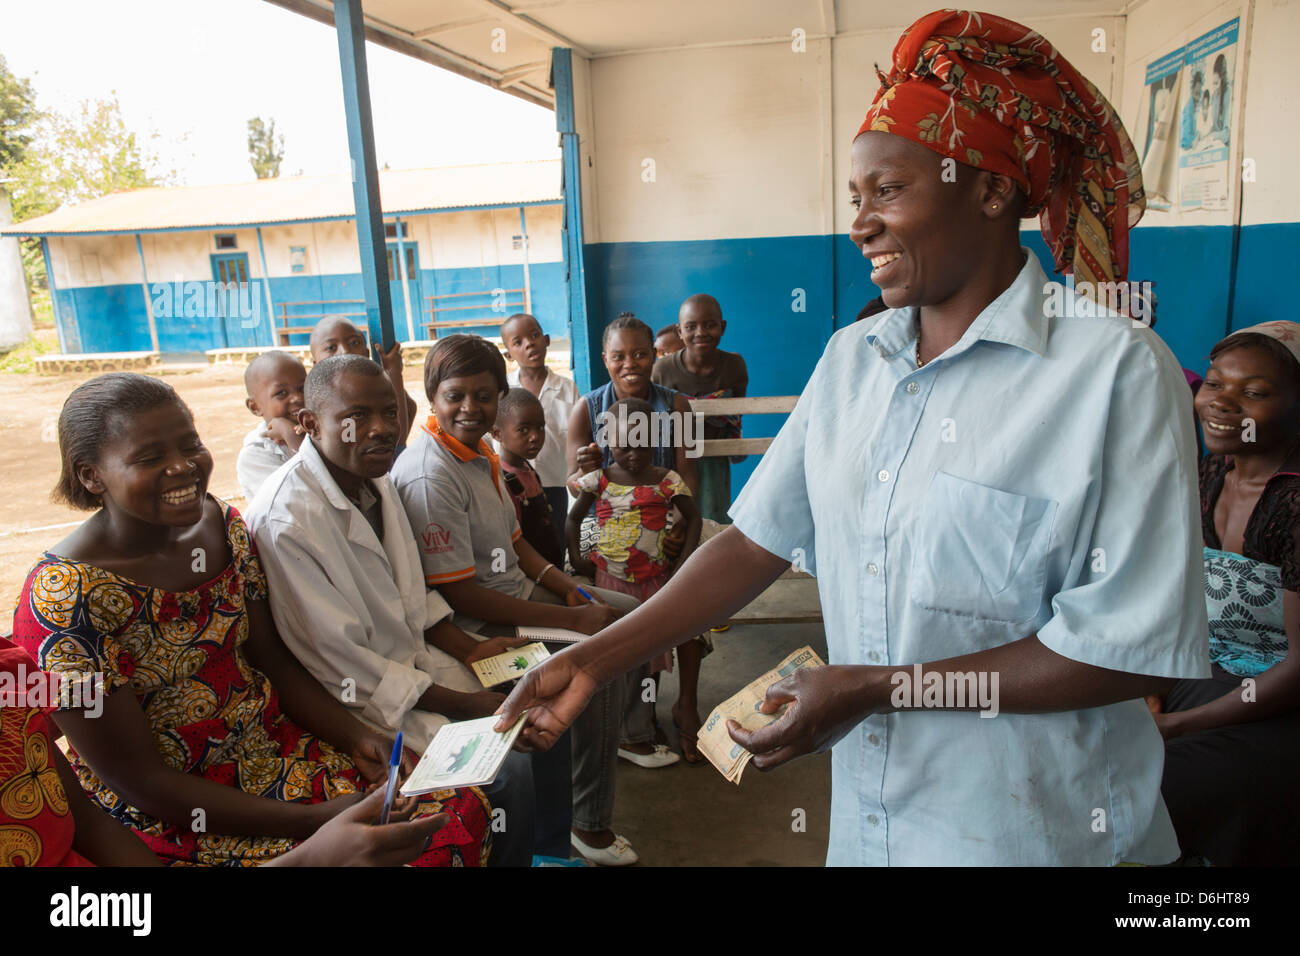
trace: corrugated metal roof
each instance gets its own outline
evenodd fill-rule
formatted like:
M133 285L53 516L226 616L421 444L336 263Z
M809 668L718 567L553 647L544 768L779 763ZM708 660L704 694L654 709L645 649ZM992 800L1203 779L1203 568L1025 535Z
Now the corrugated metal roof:
M151 188L118 193L55 211L0 230L0 235L40 236L219 228L354 217L353 183L347 175L271 179L227 185ZM562 200L560 160L537 161L380 171L381 204L385 215L458 208L553 202Z

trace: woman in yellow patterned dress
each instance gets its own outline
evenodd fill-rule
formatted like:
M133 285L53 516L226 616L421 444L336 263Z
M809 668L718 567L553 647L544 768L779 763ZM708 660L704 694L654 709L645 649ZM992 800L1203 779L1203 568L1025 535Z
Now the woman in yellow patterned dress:
M111 372L75 388L60 413L59 436L63 467L55 497L95 513L35 564L15 611L14 640L32 652L43 668L87 689L78 699L93 706L58 711L56 721L72 746L69 757L91 800L135 831L164 861L212 865L257 864L285 853L358 800L368 783L385 779L391 742L362 725L342 703L324 690L281 644L266 602L267 584L239 512L207 494L213 459L198 437L190 412L169 385L146 376ZM416 816L444 812L448 818L416 865L481 865L488 855L490 807L478 789L428 794ZM103 677L102 714L93 704L95 674Z

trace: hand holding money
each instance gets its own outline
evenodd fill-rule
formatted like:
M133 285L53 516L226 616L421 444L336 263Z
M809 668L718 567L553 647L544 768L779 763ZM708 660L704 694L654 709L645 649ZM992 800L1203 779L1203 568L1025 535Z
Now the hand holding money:
M745 768L754 756L746 747L747 737L739 737L731 731L734 722L742 734L761 730L779 719L780 713L765 711L765 702L770 698L768 690L802 669L825 667L824 663L810 647L805 646L789 656L775 668L753 681L737 694L725 701L711 712L698 736L698 748L729 781L738 784Z
M734 742L753 754L753 765L761 771L769 770L798 757L828 751L871 714L890 712L890 668L865 666L825 666L800 668L768 688L761 710L780 715L756 731L740 724L732 725L729 735Z

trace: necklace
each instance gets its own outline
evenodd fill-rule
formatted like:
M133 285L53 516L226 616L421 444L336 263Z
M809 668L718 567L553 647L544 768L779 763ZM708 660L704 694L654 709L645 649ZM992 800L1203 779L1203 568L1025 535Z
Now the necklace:
M921 357L921 344L919 335L917 340L915 357L916 359L916 366L919 370L925 363Z

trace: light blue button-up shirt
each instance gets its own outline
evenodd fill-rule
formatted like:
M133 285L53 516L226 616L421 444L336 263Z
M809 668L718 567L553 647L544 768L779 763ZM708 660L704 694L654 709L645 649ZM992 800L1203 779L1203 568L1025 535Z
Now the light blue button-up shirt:
M1045 646L1070 659L1120 671L1179 678L1210 676L1191 397L1177 361L1154 333L1117 316L1077 317L1093 304L1058 286L1049 300L1046 274L1026 249L1026 262L1014 283L981 313L954 347L918 370L915 364L917 312L901 308L834 334L795 409L730 511L736 526L758 545L789 560L799 556L818 579L831 665L912 665L994 648L1036 634ZM1143 700L1076 711L982 717L974 711L922 710L870 716L834 747L829 865L1165 863L1179 853L1160 789L1165 748ZM1061 307L1070 317L1046 317L1045 301Z

